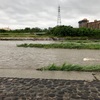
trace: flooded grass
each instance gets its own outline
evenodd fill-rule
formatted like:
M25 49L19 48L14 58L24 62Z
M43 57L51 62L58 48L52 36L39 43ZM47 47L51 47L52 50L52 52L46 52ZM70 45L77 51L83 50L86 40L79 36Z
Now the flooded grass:
M78 43L70 42L66 42L64 43L63 41L62 43L58 43L48 44L31 44L33 43L29 44L25 44L27 43L23 44L17 45L17 47L31 47L44 48L48 48L46 49L51 48L57 48L70 49L98 49L99 51L100 47L100 43Z
M100 72L100 65L90 66L83 66L79 65L69 64L64 63L63 65L59 66L58 66L54 64L50 65L46 67L43 67L36 70L41 70L41 71L45 70L54 71L84 71L88 72L95 71Z

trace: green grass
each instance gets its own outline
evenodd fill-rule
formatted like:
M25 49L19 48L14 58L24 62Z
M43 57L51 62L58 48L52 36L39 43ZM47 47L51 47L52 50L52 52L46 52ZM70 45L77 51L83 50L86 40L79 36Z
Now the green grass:
M35 34L25 33L0 33L0 38L7 37L33 37L34 35Z
M48 36L42 33L44 32L34 32L32 33L0 33L0 38L15 37L33 37L36 38L34 37L38 38L42 37L46 37Z
M31 44L33 43L29 44L25 44L27 43L18 45L16 46L20 47L31 47L44 48L57 48L70 49L98 49L99 51L100 47L100 43L77 43L71 42L67 42L65 43L60 43L46 44Z
M100 72L100 65L90 66L84 66L78 65L68 64L64 63L63 65L59 66L58 66L54 64L50 65L46 67L43 67L36 70L42 70L40 71L44 70L55 71L83 71L90 72L95 71Z
M66 40L63 42L69 42L74 43L72 42L77 43L100 43L100 40Z

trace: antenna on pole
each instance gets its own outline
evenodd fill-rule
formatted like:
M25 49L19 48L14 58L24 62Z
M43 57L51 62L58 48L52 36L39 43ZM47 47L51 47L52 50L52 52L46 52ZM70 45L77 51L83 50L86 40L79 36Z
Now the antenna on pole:
M61 24L61 19L60 8L60 4L58 7L58 13L57 22L57 26L60 26Z

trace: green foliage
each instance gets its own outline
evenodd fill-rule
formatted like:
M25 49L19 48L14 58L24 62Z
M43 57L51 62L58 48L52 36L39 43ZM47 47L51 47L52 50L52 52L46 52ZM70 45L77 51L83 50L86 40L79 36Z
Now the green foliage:
M49 65L49 66L37 69L38 70L44 70L57 71L91 71L89 72L93 71L97 71L100 72L100 65L90 66L83 66L79 65L69 64L64 63L64 64L60 66L54 65L56 64Z
M26 27L25 29L21 29L9 30L0 29L0 38L7 37L32 37L40 35L38 36L44 36L47 31L47 29L41 29L37 27L36 28L32 28Z
M56 65L54 64L50 65L52 66L48 66L49 70L54 70L58 69Z
M71 33L73 33L72 27L70 26L58 26L53 28L52 28L49 30L49 34L56 36L67 36L65 35L70 36Z
M87 28L74 28L71 26L66 26L62 25L64 26L57 26L53 28L49 29L48 34L55 36L63 37L68 36L72 36L73 37L78 36L78 37L82 36L83 37L87 37L85 36L92 38L90 37L95 38L100 38L100 30Z
M24 43L26 44L17 45L17 47L28 47L28 44Z
M0 29L0 34L3 33L1 34L6 33L28 33L41 32L47 32L48 29L45 28L43 29L37 27L33 28L26 27L25 29L21 29L9 30Z
M79 43L75 42L77 43L71 42L67 42L65 43L61 43L47 44L28 44L24 43L26 44L16 45L19 47L32 47L43 48L47 48L45 49L50 48L58 48L71 49L100 49L100 43Z
M6 31L7 30L1 29L0 28L0 33L5 33Z
M25 33L10 33L4 32L6 33L0 33L0 38L7 37L33 37L34 35L35 34Z
M29 34L33 34L44 35L45 32L46 34L45 35L53 37L55 36L58 37L72 37L70 38L74 37L78 37L77 38L81 37L85 39L88 38L86 39L91 38L96 39L100 39L100 30L87 28L74 28L71 26L67 26L61 25L63 26L58 26L51 28L50 26L47 30L47 28L42 29L37 27L33 28L26 27L25 29L21 29L9 30L0 29L0 37L7 37L5 36L10 37L16 36L16 37L21 34L21 37L23 33L23 37L26 33ZM15 35L13 35L14 32ZM16 34L17 33L19 34Z

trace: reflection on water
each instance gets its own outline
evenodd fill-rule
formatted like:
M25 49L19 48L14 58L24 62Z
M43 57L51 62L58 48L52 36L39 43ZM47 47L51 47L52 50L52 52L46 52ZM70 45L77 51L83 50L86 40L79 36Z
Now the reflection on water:
M88 58L84 58L83 61L100 61L100 59Z
M30 68L37 69L35 68L46 66L50 64L54 63L59 65L65 63L78 64L87 65L87 64L91 65L100 64L100 61L98 60L92 60L84 61L84 57L85 58L100 59L100 50L85 50L69 49L48 49L32 48L28 48L16 47L16 44L27 43L54 43L54 41L0 41L0 68L22 68L20 69L26 68Z

